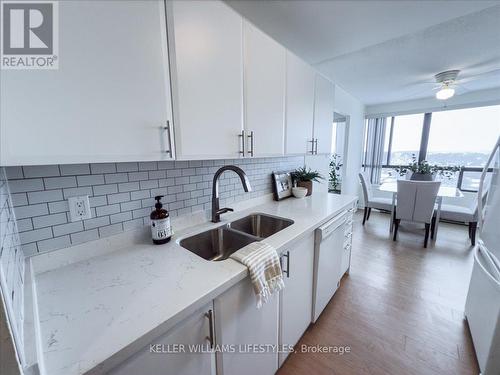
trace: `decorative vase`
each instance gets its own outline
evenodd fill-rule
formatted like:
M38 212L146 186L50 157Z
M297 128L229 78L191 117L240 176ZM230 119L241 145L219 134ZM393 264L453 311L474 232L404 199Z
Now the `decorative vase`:
M417 181L433 181L434 179L434 174L430 173L413 173L411 176L410 180Z
M297 184L298 187L302 187L307 188L308 192L307 192L306 196L310 196L312 193L313 185L312 181L298 181Z

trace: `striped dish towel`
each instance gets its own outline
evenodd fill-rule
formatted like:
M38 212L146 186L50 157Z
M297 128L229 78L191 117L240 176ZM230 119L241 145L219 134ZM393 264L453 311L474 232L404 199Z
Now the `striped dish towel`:
M284 282L279 258L275 249L271 246L263 242L255 242L248 245L234 253L229 257L249 267L248 268L253 287L257 300L257 308L261 308L264 303L266 303L272 294L284 288Z

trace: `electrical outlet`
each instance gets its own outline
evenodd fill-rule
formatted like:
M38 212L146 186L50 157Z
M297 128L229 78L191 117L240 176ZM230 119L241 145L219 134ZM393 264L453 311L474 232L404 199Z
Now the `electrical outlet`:
M91 213L89 200L89 196L79 196L77 197L72 197L68 198L69 209L70 211L70 219L72 222L91 218Z

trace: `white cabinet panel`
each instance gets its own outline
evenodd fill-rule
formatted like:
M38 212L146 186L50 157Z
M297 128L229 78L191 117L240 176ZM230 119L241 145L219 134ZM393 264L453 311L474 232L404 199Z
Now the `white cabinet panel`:
M174 1L168 3L167 11L169 36L169 48L172 72L175 131L177 157L181 159L228 157L239 157L240 144L241 140L238 136L243 129L243 72L242 17L221 1Z
M125 1L59 1L59 70L2 70L0 83L1 165L16 165L141 160L159 160L171 157L165 151L168 147L168 134L163 128L171 118L169 82L164 2L159 0Z
M313 282L314 240L313 233L310 233L291 248L288 253L288 260L283 258L283 266L287 275L285 279L285 287L281 293L280 323L281 321L280 346L295 345L307 328L311 322L312 316ZM280 353L280 366L287 357L287 353Z
M209 343L207 339L210 334L209 316L207 313L213 309L212 303L210 303L183 321L163 336L155 340L140 351L107 373L111 375L135 375L139 374L144 375L191 375L195 374L200 375L211 375L215 374L215 354L209 351ZM204 353L189 350L189 346L203 348ZM156 353L151 351L151 345L153 350L160 351ZM174 352L181 350L182 347L185 352ZM166 353L163 351L170 351L174 353Z
M217 342L219 346L232 345L236 348L236 353L218 353L217 361L218 375L256 375L272 375L278 370L278 355L276 351L270 351L263 353L245 353L245 345L255 345L259 344L270 345L278 345L278 296L274 296L260 309L256 309L256 300L250 279L246 278L214 300Z
M246 21L244 21L244 53L245 65L244 82L245 92L245 129L248 136L253 130L253 156L261 156L284 155L284 106L285 84L285 48ZM252 145L248 143L247 156L252 149Z
M315 84L314 124L314 133L313 137L315 140L315 153L320 154L330 154L332 146L333 119L334 107L334 84L319 74L316 73Z
M313 115L314 97L314 81L315 73L311 66L307 64L291 53L287 51L286 58L286 119L285 152L288 154L303 154L311 152L312 144Z

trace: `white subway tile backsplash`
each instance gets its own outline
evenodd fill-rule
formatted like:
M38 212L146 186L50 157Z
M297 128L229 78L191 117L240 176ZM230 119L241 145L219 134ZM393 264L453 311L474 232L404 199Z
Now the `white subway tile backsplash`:
M24 178L22 167L18 166L15 166L11 167L7 167L3 168L5 169L6 178L9 179L20 179Z
M82 176L77 176L77 182L78 186L85 186L100 185L105 183L104 179L104 175L84 175Z
M142 172L133 172L128 174L128 180L131 181L136 181L147 180L149 175L148 172L144 171Z
M118 204L111 204L113 205L109 205L100 207L96 207L96 215L99 216L103 216L112 214L120 212L120 205Z
M9 181L9 188L11 193L25 192L36 191L44 190L43 180L38 178L39 179L22 179Z
M35 217L31 219L33 223L33 227L36 229L46 227L62 224L67 223L67 218L66 213L56 213L58 214L47 215ZM19 222L18 225L19 227Z
M54 235L55 237L60 236L68 234L77 232L82 231L84 230L82 221L77 221L75 222L59 225L52 227Z
M41 177L58 176L60 175L59 166L57 165L41 165L37 166L25 166L23 167L24 177L26 178Z
M53 237L52 230L51 228L40 228L42 229L37 229L29 231L19 233L20 240L23 245L28 243L35 242Z
M66 177L44 178L45 189L68 188L75 187L77 186L76 178L73 176L68 176Z
M135 191L130 193L131 195L131 200L137 200L151 197L151 194L149 190L141 190L139 191Z
M11 194L11 198L12 204L14 207L19 206L26 205L28 204L27 193L14 193L16 194Z
M71 188L63 189L63 191L64 199L68 199L69 197L80 196L84 196L86 195L91 196L93 193L91 185L86 187Z
M52 215L54 213L65 212L69 211L68 201L61 201L59 202L52 202L48 203L49 211Z
M32 204L48 202L61 201L63 198L62 190L58 189L59 190L48 190L44 191L32 192L27 193L29 204Z
M111 224L120 223L125 221L132 220L132 213L129 211L125 212L124 212L116 214L110 215L110 220Z
M138 163L136 162L125 162L123 163L117 163L116 166L116 171L119 172L129 172L138 171Z
M214 172L223 165L235 164L243 168L250 179L253 191L249 193L244 193L239 178L230 172L221 175L220 186L221 205L244 199L248 199L272 192L270 175L273 170L291 170L303 165L303 157L282 157L276 158L216 160L196 161L175 161L81 164L53 166L42 166L40 172L34 167L27 168L28 175L38 178L27 178L23 168L10 169L9 173L12 177L9 183L13 191L11 195L21 232L33 232L32 237L24 236L23 243L23 251L28 255L89 241L143 225L149 225L149 217L154 205L154 195L164 195L163 203L173 217L201 210L210 210L211 188ZM84 221L71 223L69 217L67 197L88 195L93 218ZM25 242L39 237L44 237L33 242ZM50 237L44 238L49 235L48 228L52 231Z
M99 228L99 236L102 237L107 237L112 235L117 234L123 231L123 227L122 223L118 223L116 224L115 224Z
M130 193L128 192L123 192L125 193L120 193L108 195L108 203L111 204L119 203L129 201L130 199Z
M72 175L83 175L90 174L90 165L88 164L70 164L68 165L60 165L60 170L61 176Z
M141 201L139 200L135 200L137 201L130 201L119 204L122 212L126 211L130 211L141 208Z
M40 241L37 242L39 252L42 252L55 250L71 246L70 236L69 235L65 235L65 236L58 237Z
M93 192L94 196L104 195L116 193L118 192L118 185L116 184L112 184L108 185L105 185L93 186Z
M107 205L107 197L103 195L102 196L90 197L89 196L89 201L90 207L96 207L100 206Z
M98 217L90 219L84 220L84 224L85 230L88 230L108 225L110 224L110 220L109 216L101 216L103 217Z
M147 171L159 169L157 167L157 163L156 161L152 161L150 162L139 162L138 167L139 165L139 171Z
M22 219L30 217L34 217L48 214L48 207L46 203L41 203L43 204L36 204L27 206L23 206L15 207L16 218L18 219Z
M90 164L91 172L92 174L113 173L117 172L115 163L97 163L95 164Z
M128 182L128 174L126 173L116 173L112 174L108 174L104 175L105 179L105 183L108 184L117 183Z
M95 240L99 238L99 234L98 229L93 229L91 230L84 231L82 232L74 233L70 235L71 240L71 244L74 245L90 241Z
M140 181L140 189L143 191L149 189L158 188L158 180L153 179L153 180Z
M132 182L122 183L118 184L118 191L121 192L127 192L139 190L139 182L135 181L137 182Z
M25 218L27 219L23 219L17 220L17 227L19 232L21 232L31 230L33 229L32 219L30 218Z

